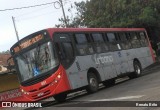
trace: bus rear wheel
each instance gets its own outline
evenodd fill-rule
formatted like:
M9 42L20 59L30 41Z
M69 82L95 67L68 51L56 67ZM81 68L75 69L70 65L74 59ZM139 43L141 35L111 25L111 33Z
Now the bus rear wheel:
M137 61L134 61L134 65L133 63L134 68L134 72L131 74L129 76L130 79L136 78L140 76L141 76L142 70L141 64Z
M62 94L58 94L54 96L54 98L56 101L62 103L60 102L65 102L67 97L67 94L65 93L60 93Z
M97 78L95 74L91 73L89 73L88 76L88 85L86 89L88 93L93 93L97 91L98 91L99 85L98 79Z

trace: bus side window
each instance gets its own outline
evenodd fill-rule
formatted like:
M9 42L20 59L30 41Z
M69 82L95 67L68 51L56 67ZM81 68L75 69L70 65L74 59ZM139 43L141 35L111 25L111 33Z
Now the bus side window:
M91 34L93 41L93 45L95 52L99 53L108 51L109 49L108 50L108 46L104 41L104 39L103 34L97 33L93 33L95 34Z
M132 32L130 33L131 39L131 43L133 48L137 48L141 47L140 42L138 38L138 36L136 32Z
M62 44L60 42L56 42L55 45L58 55L58 57L62 60L64 60L66 56L65 57L64 51L62 47Z
M78 54L81 55L93 54L94 53L93 48L90 42L89 43L90 38L89 40L89 34L75 34L76 47L78 51Z
M120 42L122 49L130 49L131 47L131 45L127 38L127 37L126 33L122 32L124 33L118 33L120 40Z
M140 38L139 36L140 42L142 47L148 46L148 42L146 38L146 36L144 32L140 32L139 34Z
M69 61L72 60L74 57L74 53L72 44L69 42L64 42L63 44L62 42L64 52L65 54L65 59L67 62L71 62Z
M117 39L114 33L107 33L107 35L109 42L109 47L111 51L114 51L119 50L119 49L117 45Z
M58 42L56 43L55 44L55 45L57 49L55 49L59 52L57 52L61 61L62 65L66 68L68 68L69 64L73 61L74 57L74 50L72 45L71 42Z
M74 58L74 50L71 38L73 37L69 34L67 33L61 34L63 33L57 33L55 34L54 35L54 39L56 50L58 54L58 56L61 62L64 67L64 68L68 68L68 66L71 65L69 64L73 62Z

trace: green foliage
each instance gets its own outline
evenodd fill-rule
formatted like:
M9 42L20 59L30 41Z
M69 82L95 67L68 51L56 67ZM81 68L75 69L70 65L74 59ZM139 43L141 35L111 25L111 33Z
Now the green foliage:
M83 23L84 18L84 14L86 7L85 5L87 4L83 1L78 3L76 1L73 6L72 4L71 7L67 10L71 13L71 17L69 16L66 17L67 21L68 27L78 27L85 26L84 21ZM64 27L62 28L67 27L65 25L64 18L60 18L60 20L59 18L60 24L54 26L60 28L60 27ZM73 15L72 11L73 9L78 11L74 14L77 16L73 17L72 13Z
M107 28L114 27L142 27L147 29L150 35L154 36L154 37L156 41L160 40L158 39L160 32L159 28L160 26L160 21L159 23L160 15L160 8L159 3L160 5L160 0L90 0L85 2L75 3L75 8L77 11L76 16L72 19L68 17L69 19L69 27L94 27L92 28L99 27L103 27ZM62 17L60 21L63 25L64 24L64 20Z
M138 27L151 26L155 26L155 25L159 27L159 25L160 25L158 21L160 17L160 8L158 4L160 4L160 0L89 0L91 1L76 3L75 1L75 7L74 7L77 11L76 16L73 18L71 18L67 17L67 21L69 25L69 27L76 27L80 26L95 27ZM64 27L64 20L65 19L61 18L58 20L61 22L61 26ZM71 9L72 11L73 7L69 9L70 11Z

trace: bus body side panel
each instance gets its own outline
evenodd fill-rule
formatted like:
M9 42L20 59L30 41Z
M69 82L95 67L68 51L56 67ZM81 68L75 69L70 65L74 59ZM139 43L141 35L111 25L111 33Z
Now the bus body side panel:
M70 83L71 88L74 89L88 85L87 74L88 70L91 68L93 68L97 70L100 76L101 80L102 81L117 77L117 73L115 65L114 66L114 61L116 61L115 57L113 52L109 52L107 53L103 53L90 55L82 56L77 56L76 59L72 65L72 66L67 69L67 73Z
M122 51L117 51L113 52L114 59L114 63L116 71L117 71L117 75L119 75L129 72L129 68L127 60L128 60L126 56L126 50L120 50Z
M93 57L95 61L95 63L98 65L96 66L101 65L102 66L103 72L102 72L104 75L105 76L101 76L102 81L113 78L117 77L117 72L114 64L115 58L113 52L106 52L108 53L103 53L94 55Z
M106 53L109 54L106 56L109 56L107 61L109 62L104 63L103 68L104 73L105 77L105 80L111 79L117 77L117 72L114 64L115 58L113 55L113 52Z
M138 59L140 61L142 69L143 69L152 64L153 64L153 60L151 55L149 47L142 47L140 48L132 49L128 50L129 55L128 56L128 62L130 70L130 72L133 72L134 71L133 64L134 59Z
M149 47L142 47L144 48L139 48L139 49L135 51L138 53L140 53L140 57L139 57L141 64L141 65L143 69L154 63L154 61L153 61L151 53Z
M80 71L81 66L80 68L79 63L77 59L78 58L76 58L72 65L66 70L66 71L69 81L71 89L75 89L80 87L85 84L86 86L87 84L87 76L86 72L88 71ZM82 73L84 75L82 78ZM83 83L82 81L83 79Z
M70 66L67 70L66 69L67 73L70 83L70 85L72 89L76 89L80 87L82 87L88 85L87 74L89 69L92 68L96 69L98 72L100 76L102 81L106 80L105 79L105 77L103 69L102 64L96 64L94 57L95 57L95 54L91 55L81 56L77 56L75 61L74 62L71 67Z

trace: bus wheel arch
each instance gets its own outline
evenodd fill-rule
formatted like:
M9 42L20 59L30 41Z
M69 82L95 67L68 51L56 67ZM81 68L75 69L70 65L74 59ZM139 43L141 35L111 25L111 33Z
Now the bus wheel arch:
M60 103L65 102L67 97L67 94L65 93L62 93L58 94L54 96L53 96L56 101Z
M133 61L133 65L134 71L131 75L130 73L129 77L130 79L139 77L140 75L141 77L142 71L142 67L140 62L136 57Z
M87 92L92 93L96 92L97 91L98 91L99 86L99 82L101 82L101 80L99 72L94 68L90 68L87 73L88 86L86 88Z

